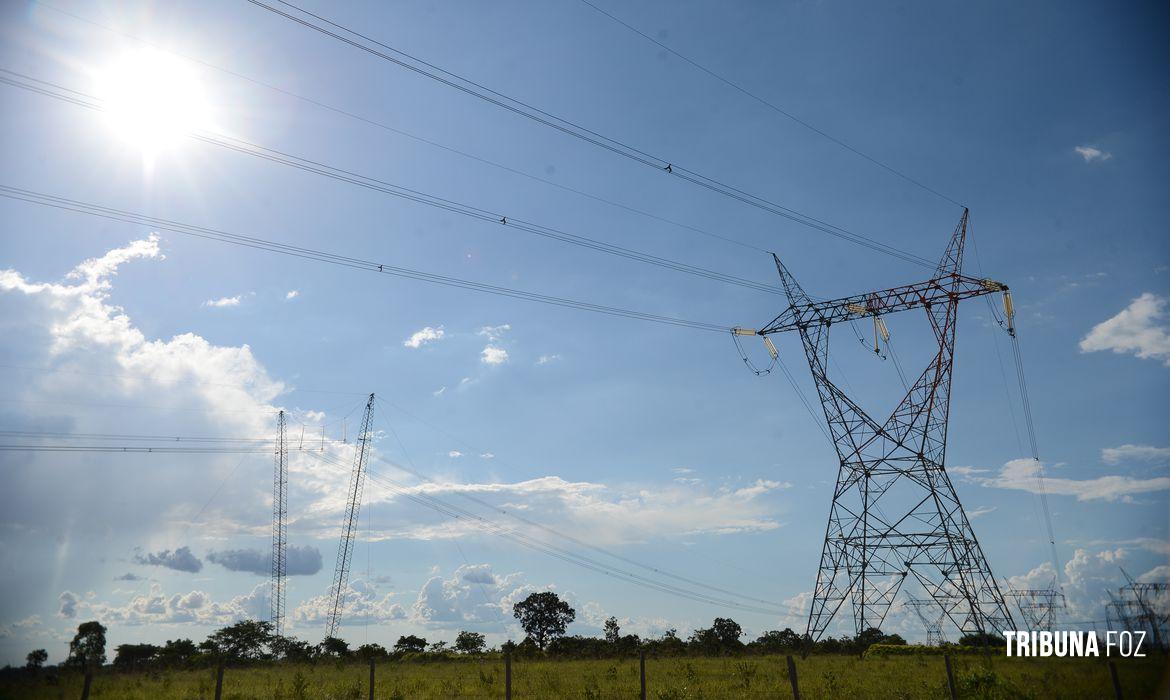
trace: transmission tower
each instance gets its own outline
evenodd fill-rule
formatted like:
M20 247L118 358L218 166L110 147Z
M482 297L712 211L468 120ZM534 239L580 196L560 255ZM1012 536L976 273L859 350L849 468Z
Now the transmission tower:
M1129 609L1133 611L1130 629L1144 629L1149 631L1154 645L1159 649L1166 649L1167 630L1170 626L1170 617L1166 610L1170 605L1170 584L1163 582L1138 582L1123 569L1121 570L1129 584L1118 590L1122 600L1127 601Z
M1065 608L1065 599L1063 593L1053 588L1041 589L1009 589L1007 595L1014 599L1028 630L1041 631L1054 631L1056 624L1057 611Z
M915 612L924 626L927 636L926 641L929 646L938 646L946 642L942 629L942 622L945 616L943 611L933 599L911 599L906 602Z
M285 412L281 410L278 416L278 433L275 450L275 461L273 491L273 516L272 531L270 619L275 635L282 635L286 597L285 580L287 560L286 522L287 506L288 473L287 469L288 451L286 439L286 421Z
M365 475L364 471L368 448L371 437L371 420L375 394L370 393L357 439L357 447L350 478L347 504L342 527L342 535L337 554L335 573L331 590L332 606L327 625L326 637L335 637L339 625L343 607L345 593L348 586L354 534L360 507Z
M807 629L810 639L818 640L847 598L852 602L856 632L880 625L907 578L916 579L954 625L964 633L1000 631L1013 627L1011 615L944 466L957 310L960 300L1001 292L1005 294L1005 311L1011 308L1006 285L961 274L968 218L966 209L933 276L926 281L829 301L813 302L777 257L775 263L790 303L787 309L755 334L765 336L793 330L799 333L840 462ZM887 420L878 423L828 377L830 327L837 323L923 308L937 342L937 352ZM753 332L735 329L740 336Z

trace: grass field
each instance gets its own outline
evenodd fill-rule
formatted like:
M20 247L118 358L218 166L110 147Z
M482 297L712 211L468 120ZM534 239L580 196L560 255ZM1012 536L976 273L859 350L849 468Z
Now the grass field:
M1014 659L967 655L952 658L960 698L1114 698L1108 666L1098 659ZM942 656L895 657L862 659L845 656L815 656L797 660L798 680L803 698L893 699L948 698ZM647 659L647 697L659 699L740 698L791 698L784 656L760 656L741 658L689 658ZM229 668L225 672L223 698L233 700L365 699L368 695L368 666L321 663L314 665L275 665ZM434 698L503 698L504 670L502 659L494 657L426 663L381 662L376 671L375 697L382 699L423 700ZM536 661L515 660L512 665L514 698L638 698L639 687L638 660ZM90 697L135 700L205 699L214 696L215 670L121 673L105 669L95 676ZM75 674L56 675L49 670L38 675L12 674L0 680L0 698L25 699L80 698L83 678ZM1115 660L1126 700L1170 696L1157 694L1166 692L1166 657Z

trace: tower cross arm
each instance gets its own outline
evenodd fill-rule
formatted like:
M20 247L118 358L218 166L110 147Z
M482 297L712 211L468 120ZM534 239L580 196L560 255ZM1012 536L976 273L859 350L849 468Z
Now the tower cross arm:
M879 316L1008 290L1007 285L990 279L982 279L954 273L925 281L827 301L813 302L806 299L796 300L782 313L758 331L758 335L767 335L820 325L829 326L835 323L873 316Z

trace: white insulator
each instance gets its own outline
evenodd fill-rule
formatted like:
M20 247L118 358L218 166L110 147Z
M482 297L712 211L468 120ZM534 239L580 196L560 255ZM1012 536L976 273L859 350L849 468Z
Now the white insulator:
M757 331L753 329L744 328L738 327L733 328L733 333L738 336L752 336L757 335Z
M1008 331L1014 335L1014 306L1010 291L1004 289L1003 294L1003 306L1007 322Z
M769 353L774 360L777 359L779 354L777 349L769 337L765 336L764 335L763 340L765 345Z
M868 309L864 306L859 304L854 303L850 303L846 305L847 311L853 314L861 315L865 315L868 313Z
M890 338L890 334L886 325L880 317L875 319L877 328L884 342L888 342Z

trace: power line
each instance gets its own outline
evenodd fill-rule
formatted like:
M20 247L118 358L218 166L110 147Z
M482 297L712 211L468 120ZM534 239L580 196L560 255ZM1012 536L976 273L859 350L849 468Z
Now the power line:
M663 582L610 565L541 540L536 539L517 530L502 526L487 518L438 498L418 491L370 469L367 474L370 481L411 501L454 519L468 522L485 531L565 562L636 585L690 600L750 612L766 614L782 614L781 610L741 604L730 600L725 600ZM310 452L311 457L336 466L345 466L326 453Z
M283 0L278 0L281 4L349 35L345 36L322 25L282 10L259 0L246 0L252 4L332 38L443 84L618 155L680 178L721 195L871 250L932 269L936 263L924 258L768 200L736 187L685 168L672 161L651 154L491 89L481 84L448 71L349 28Z
M498 224L560 242L716 281L780 295L779 288L728 274L654 255L506 215L501 212L483 209L392 183L239 139L202 132L192 132L187 135L192 139L336 180L493 224ZM0 76L1 83L98 111L105 111L101 101L95 96L11 70L0 68L0 72L15 76L32 84Z
M683 54L661 41L650 36L613 14L603 9L589 0L579 0L584 4L673 55L728 86L799 125L819 135L835 144L910 183L954 205L963 207L963 204L897 169L865 153L797 116L791 112L749 90L741 85Z
M41 4L40 6L92 26L123 37L192 63L197 64L334 113L441 150L535 181L632 213L753 251L766 253L770 251L758 246L690 224L678 221L557 182L444 144L362 115L280 87L227 68L165 48L151 41L50 5Z
M773 605L771 601L746 596L668 571L661 568L643 563L616 553L512 512L468 493L455 492L461 497L503 515L507 516L553 535L623 562L634 565L660 575L713 591L723 593L766 605ZM435 484L439 483L427 475L418 471L407 456L407 461L411 463L411 469L379 455L375 455L375 458L428 483ZM382 417L406 456L406 450L397 434L384 416Z
M596 313L720 333L727 333L731 328L717 324L684 319L519 290L370 261L223 231L140 214L0 184L0 196L39 205L117 221L159 229L222 243L226 243L339 266L506 297Z

